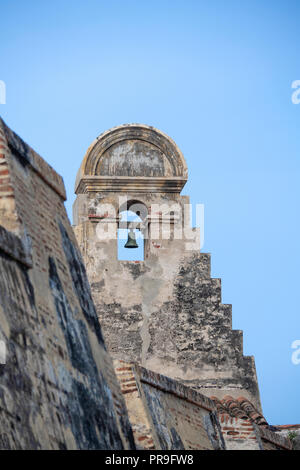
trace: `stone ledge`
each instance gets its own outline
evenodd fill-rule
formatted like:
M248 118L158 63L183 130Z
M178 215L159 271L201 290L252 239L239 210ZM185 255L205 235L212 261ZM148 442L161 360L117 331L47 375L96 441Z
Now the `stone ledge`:
M39 155L15 133L6 125L4 121L0 118L0 127L4 132L8 147L12 153L16 155L24 165L29 165L41 178L45 183L49 186L64 200L66 200L66 195L64 183L62 177Z
M187 401L188 402L201 407L209 411L216 411L216 407L213 401L199 392L175 380L168 377L144 368L136 364L132 365L139 376L142 383L148 384L162 391L176 396Z
M187 181L185 178L177 177L172 177L168 178L164 177L151 177L103 176L84 176L79 181L75 189L75 193L78 194L93 192L124 192L145 193L149 192L176 193L180 193Z
M290 440L284 437L279 435L272 431L266 428L260 427L259 426L260 437L265 440L271 442L271 443L283 448L286 450L292 450L293 448L292 444Z

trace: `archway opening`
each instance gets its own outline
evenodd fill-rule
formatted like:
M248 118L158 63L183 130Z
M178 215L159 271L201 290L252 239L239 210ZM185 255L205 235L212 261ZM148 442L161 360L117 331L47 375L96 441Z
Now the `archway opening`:
M119 213L118 243L118 260L123 261L144 261L144 236L142 231L138 228L142 222L141 218L137 213L130 210L126 210ZM129 239L129 237L135 239L137 246L136 248L126 248L125 246Z

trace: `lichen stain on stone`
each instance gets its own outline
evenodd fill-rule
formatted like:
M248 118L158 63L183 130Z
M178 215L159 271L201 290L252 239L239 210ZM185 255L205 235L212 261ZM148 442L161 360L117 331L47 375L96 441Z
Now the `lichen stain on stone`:
M210 412L210 413L203 416L203 422L205 430L214 450L225 450L226 448L224 440L219 422L217 416L215 412Z
M83 312L88 323L95 333L101 346L105 348L104 340L92 298L88 280L87 277L85 268L80 255L74 245L71 241L66 230L61 222L59 222L63 245L64 250L69 267L70 272L73 283L73 287L77 295Z
M85 384L72 377L71 392L68 397L67 407L69 411L72 431L79 449L105 449L110 448L123 449L122 441L117 427L111 392L101 372L97 368L91 349L85 324L80 320L76 320L65 294L53 259L49 257L49 284L53 297L60 326L64 335L72 366L85 376Z
M141 140L129 140L111 146L103 155L96 173L106 176L112 175L127 176L153 176L157 177L166 176L172 172L168 161L161 150L154 146Z
M5 316L6 321L4 327L0 324L1 339L5 339L6 347L6 364L0 366L0 396L1 416L0 449L42 448L30 420L33 410L32 401L35 385L31 372L32 366L29 351L38 351L41 358L45 353L35 337L28 327L31 321L36 321L36 309L33 288L26 269L0 252L0 297L1 311ZM37 414L42 412L37 402L34 407Z
M184 450L185 448L180 436L176 430L171 416L168 411L168 408L164 406L161 392L145 384L142 385L151 418L161 450Z

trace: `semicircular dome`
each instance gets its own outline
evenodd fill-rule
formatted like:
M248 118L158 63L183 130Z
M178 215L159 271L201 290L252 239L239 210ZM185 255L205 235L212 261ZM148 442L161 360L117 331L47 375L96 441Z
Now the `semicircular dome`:
M126 124L110 129L99 136L91 145L87 151L77 176L75 191L81 179L85 177L116 178L122 177L133 178L158 178L177 179L187 180L187 168L185 160L181 152L173 140L162 132L150 126L139 124Z

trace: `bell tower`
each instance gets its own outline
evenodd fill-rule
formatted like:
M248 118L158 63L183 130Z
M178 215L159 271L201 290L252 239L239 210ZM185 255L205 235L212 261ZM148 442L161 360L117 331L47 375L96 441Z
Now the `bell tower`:
M139 124L130 124L116 127L100 135L88 149L78 173L75 186L76 198L73 208L74 229L85 261L94 300L108 349L114 358L141 364L149 369L171 377L200 390L206 395L221 398L228 394L236 398L242 394L261 409L254 358L243 355L242 334L241 330L232 330L232 320L231 305L223 304L221 298L221 280L210 278L210 254L200 252L200 230L190 226L189 197L180 194L188 178L187 166L183 155L173 140L162 132L152 127ZM143 261L122 261L118 259L119 235L121 231L127 233L126 242L128 252L132 253L143 240ZM127 211L137 215L137 220L124 220L123 215Z

